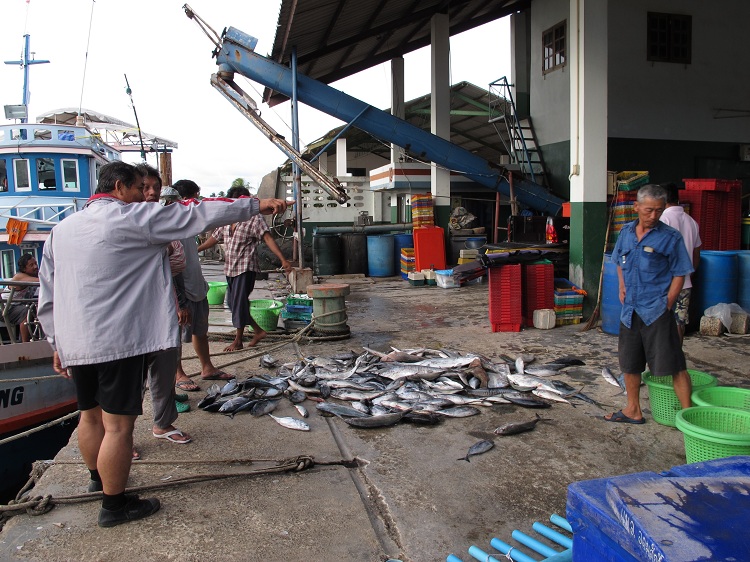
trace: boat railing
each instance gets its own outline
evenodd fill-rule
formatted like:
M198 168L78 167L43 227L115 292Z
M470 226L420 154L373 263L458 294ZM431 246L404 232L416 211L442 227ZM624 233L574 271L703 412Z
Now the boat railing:
M0 204L0 228L4 227L8 219L15 219L28 222L32 225L52 227L59 223L62 219L74 213L78 210L77 202L78 198L74 198L67 202L42 203L38 202L34 202L30 197L20 202L8 205L4 205Z
M10 319L10 313L14 306L21 305L27 307L26 316L27 324L32 341L43 340L44 335L36 313L38 300L36 296L32 297L25 296L27 288L39 288L39 282L27 281L17 281L10 279L0 279L0 311L2 315L2 321L8 333L10 343L18 341L17 327L14 322ZM1 337L0 344L6 343ZM18 295L23 291L23 296Z

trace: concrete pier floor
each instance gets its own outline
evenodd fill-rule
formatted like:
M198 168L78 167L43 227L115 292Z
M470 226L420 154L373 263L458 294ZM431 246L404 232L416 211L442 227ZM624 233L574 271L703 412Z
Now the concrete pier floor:
M555 404L541 414L551 421L538 424L534 432L507 437L496 437L491 431L505 422L531 420L537 411L506 404L483 409L480 416L448 420L431 427L404 424L382 429L356 429L335 418L322 418L308 400L310 433L284 429L267 416L257 418L245 413L230 418L197 410L196 405L205 392L190 393L191 412L181 415L176 424L195 438L189 445L174 444L151 437L150 399L146 393L143 416L136 421L135 442L143 458L133 463L129 486L167 486L176 479L205 474L209 479L140 493L160 498L162 510L147 519L109 529L95 526L100 501L58 505L44 516L16 515L0 533L0 560L57 561L308 561L312 560L383 561L390 559L418 562L444 560L450 552L468 561L467 549L474 544L488 550L491 536L508 541L514 528L529 532L534 521L546 521L551 513L565 514L566 488L571 482L643 471L659 472L686 463L681 432L652 421L646 388L641 391L648 423L638 426L603 422L600 416L623 406L626 399L600 377L602 366L617 370L617 338L595 329L583 333L577 325L515 333L492 333L488 319L487 283L455 289L412 287L399 278L380 279L351 278L334 280L352 285L346 308L352 337L338 341L300 342L301 353L328 356L349 350L429 347L482 353L488 356L533 354L540 363L571 355L584 359L586 366L570 368L558 377L607 406ZM748 337L705 337L691 335L684 341L689 367L714 374L722 385L750 387ZM33 495L71 496L84 493L89 475L80 460L76 433L35 487ZM257 355L287 340L269 337L258 347L231 354L219 354L227 342L215 337L211 347L217 367L248 357L225 368L241 378L262 372ZM251 475L241 474L275 466L272 461L308 455L320 464L299 472ZM478 439L494 439L495 448L466 462L459 460ZM212 332L230 332L227 310L212 310ZM255 291L254 298L269 297L280 289L280 282L271 278ZM282 362L295 360L292 344L269 352ZM220 265L205 265L207 279L221 279ZM297 416L286 399L277 414ZM186 360L186 371L198 373L197 359ZM185 348L184 357L194 357L193 349ZM198 381L204 390L211 383Z

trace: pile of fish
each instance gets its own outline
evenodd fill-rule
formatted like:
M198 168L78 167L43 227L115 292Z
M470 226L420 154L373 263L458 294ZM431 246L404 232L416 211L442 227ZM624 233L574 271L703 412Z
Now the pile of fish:
M297 362L280 365L268 354L261 358L261 367L276 371L242 380L234 379L222 386L213 385L198 406L207 412L218 412L232 417L244 411L256 417L273 413L283 399L291 400L302 418L308 417L307 409L301 404L307 400L315 401L318 412L337 416L350 425L360 428L386 427L401 422L436 424L446 418L472 416L481 413L479 408L500 404L512 404L532 408L549 408L552 402L561 402L572 405L571 398L597 403L566 383L552 378L568 367L585 364L577 358L565 357L549 363L533 365L534 356L504 357L496 361L479 354L424 349L398 350L383 353L365 347L363 353L348 352L326 358L321 356L302 358ZM281 425L290 429L309 430L309 425L301 418L271 416Z

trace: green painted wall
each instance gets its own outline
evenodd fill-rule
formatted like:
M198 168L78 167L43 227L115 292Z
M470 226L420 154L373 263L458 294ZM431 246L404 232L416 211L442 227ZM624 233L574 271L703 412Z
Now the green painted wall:
M570 263L570 278L574 282L582 283L582 287L588 294L584 301L584 319L588 318L593 311L597 301L604 249L604 244L607 228L607 202L587 203L577 202L571 204Z
M548 185L555 194L566 200L569 200L570 188L570 183L568 179L570 170L570 141L564 141L556 143L540 146L547 173L547 177Z

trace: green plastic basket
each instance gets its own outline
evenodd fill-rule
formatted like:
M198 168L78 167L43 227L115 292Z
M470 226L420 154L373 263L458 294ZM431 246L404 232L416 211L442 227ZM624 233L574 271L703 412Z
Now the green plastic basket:
M694 391L691 398L694 405L707 407L711 406L718 407L725 407L738 409L750 412L750 389L732 387L714 386Z
M279 301L268 299L257 299L255 300L250 300L250 308L251 316L262 329L267 332L276 330L277 328L279 315L283 307L283 303Z
M675 428L675 414L683 408L673 390L672 376L652 376L649 370L642 374L643 381L647 384L653 419L658 423ZM687 370L691 379L693 391L697 391L704 388L716 386L718 380L714 376L704 372L693 370Z
M223 305L228 286L227 282L210 281L208 284L207 300L209 305Z
M676 427L683 433L684 438L687 463L692 463L721 458L740 455L750 455L750 412L731 408L698 406L682 410L676 414Z

